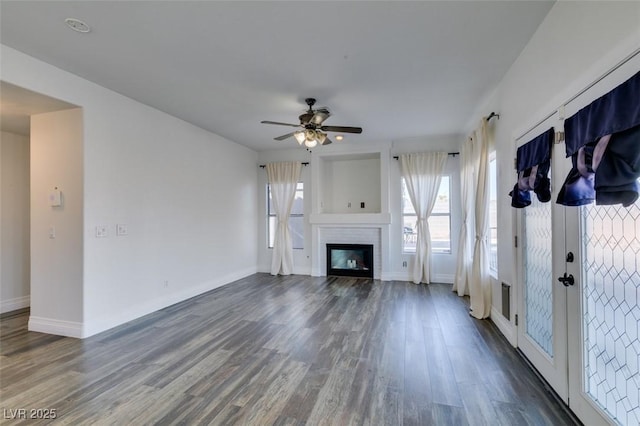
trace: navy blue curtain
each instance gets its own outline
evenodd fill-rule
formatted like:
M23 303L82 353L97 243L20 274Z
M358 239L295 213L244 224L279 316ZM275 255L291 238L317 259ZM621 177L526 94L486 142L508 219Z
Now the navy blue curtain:
M640 190L640 186L637 181L640 176L640 71L631 78L565 120L565 140L567 157L571 156L573 167L566 179L558 195L557 203L569 206L577 206L589 204L595 201L599 205L621 204L626 207L636 202Z
M550 168L551 150L555 132L553 127L545 132L518 148L516 160L518 180L513 189L509 194L511 197L511 206L517 208L523 208L531 204L531 198L530 191L534 191L540 202L547 202L551 200L550 182L548 174Z

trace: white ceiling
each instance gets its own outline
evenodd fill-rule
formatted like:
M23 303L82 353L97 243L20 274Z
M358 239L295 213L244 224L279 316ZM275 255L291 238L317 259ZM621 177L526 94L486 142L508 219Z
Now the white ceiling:
M279 143L272 138L290 132L290 128L260 124L261 119L297 123L297 116L305 110L304 97L316 97L320 106L327 106L333 114L324 124L364 127L362 135L348 135L342 143L361 143L444 134L461 134L474 109L495 87L531 37L553 4L548 1L357 1L353 2L307 1L292 2L204 1L56 1L0 1L0 39L2 43L258 151L297 146L293 138ZM68 16L85 21L93 30L87 34L76 33L63 24Z

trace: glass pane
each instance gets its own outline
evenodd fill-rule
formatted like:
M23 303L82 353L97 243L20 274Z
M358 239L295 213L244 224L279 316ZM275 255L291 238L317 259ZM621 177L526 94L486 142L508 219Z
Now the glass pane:
M443 215L441 216L430 216L428 220L431 235L432 251L434 252L447 253L451 251L450 242L450 215Z
M432 211L432 214L442 213L447 214L450 212L450 180L449 176L442 176L441 181L438 193L434 207Z
M304 215L304 198L303 183L298 183L297 185L296 192L292 208L291 215Z
M489 231L490 233L490 243L489 264L490 270L497 278L498 268L497 244L497 227L490 227Z
M289 220L290 231L292 238L292 245L294 249L304 249L304 216L291 216Z
M490 270L496 275L498 270L497 259L497 184L496 160L494 157L489 164L490 187L489 202L490 200L489 211L490 253L489 257L490 265Z
M304 249L304 221L303 217L304 213L304 184L300 182L297 185L289 223L292 238L293 249ZM272 202L270 185L267 185L268 224L268 247L273 248L276 220Z
M442 176L439 190L432 214L429 219L432 247L433 252L450 252L450 176ZM402 187L403 195L402 202L403 213L404 217L403 222L403 251L411 253L415 252L417 235L416 222L416 216L407 191L404 178L402 178Z
M271 215L275 215L275 211L273 205L272 197L271 193L271 189L270 185L267 185L267 199L268 213L269 217Z
M402 206L403 214L406 214L415 215L415 211L411 202L411 200L407 191L406 184L404 178L401 179L402 183Z
M448 214L450 211L450 176L442 176L441 181L436 200L432 213L444 213ZM415 215L415 211L412 204L409 196L404 178L402 178L402 204L403 214L408 214Z
M292 239L292 244L294 249L304 249L304 216L291 216L289 220L289 227ZM276 217L271 215L268 219L268 247L273 248L275 232L276 222Z
M417 219L415 215L411 216L406 214L403 219L403 251L406 252L415 253L416 247L417 231L416 227L416 223Z
M531 196L532 201L531 205L524 209L524 232L523 251L526 328L526 332L549 356L553 356L553 300L552 287L553 283L552 270L552 244L551 203L540 203L535 196Z
M628 425L640 424L639 390L640 386L640 336L640 202L629 207L588 205L582 208L582 232L583 265L582 286L583 324L584 392L619 424Z
M301 215L304 214L304 183L298 183L296 188L296 192L293 205L291 214L297 214ZM268 215L275 215L275 211L273 205L270 185L267 185L267 195L268 211Z
M274 238L275 232L276 220L275 216L269 216L268 219L268 247L272 249L274 242Z

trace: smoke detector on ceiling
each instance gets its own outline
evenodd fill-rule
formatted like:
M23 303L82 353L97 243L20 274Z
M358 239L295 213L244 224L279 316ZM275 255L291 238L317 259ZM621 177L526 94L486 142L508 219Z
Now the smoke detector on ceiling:
M87 33L91 31L90 27L84 22L80 20L73 18L66 18L65 21L66 25L73 30L82 33Z

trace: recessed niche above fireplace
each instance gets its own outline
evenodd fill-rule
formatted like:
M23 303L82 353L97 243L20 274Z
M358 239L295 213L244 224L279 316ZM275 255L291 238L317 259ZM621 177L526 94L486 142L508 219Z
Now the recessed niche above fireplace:
M367 154L331 156L322 157L320 172L320 213L331 214L369 214L382 212L381 199L381 166L380 153L369 153Z
M367 244L326 244L327 256L327 275L372 278L374 277L374 273L373 254L374 246Z

